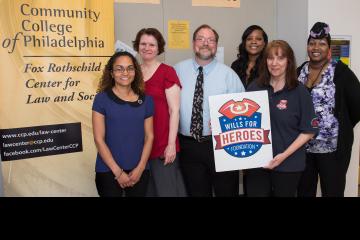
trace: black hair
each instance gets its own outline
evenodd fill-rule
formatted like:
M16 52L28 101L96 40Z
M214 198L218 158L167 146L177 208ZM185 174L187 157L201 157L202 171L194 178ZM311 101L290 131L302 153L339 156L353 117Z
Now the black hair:
M256 61L255 66L253 67L247 81L246 71L248 66L249 58L248 53L246 49L246 40L251 33L256 30L260 30L262 33L263 38L265 43L264 49L263 50L265 49L268 43L268 37L266 33L263 29L263 28L257 25L251 25L244 31L242 37L242 41L239 45L238 49L239 53L237 55L240 65L239 74L240 72L240 78L243 82L247 82L247 85L253 80L258 77L258 69L261 59L262 59L263 51L260 54L257 58Z
M311 29L310 32L307 42L309 44L310 39L321 39L325 38L326 39L329 46L331 45L331 38L329 25L323 22L316 22Z

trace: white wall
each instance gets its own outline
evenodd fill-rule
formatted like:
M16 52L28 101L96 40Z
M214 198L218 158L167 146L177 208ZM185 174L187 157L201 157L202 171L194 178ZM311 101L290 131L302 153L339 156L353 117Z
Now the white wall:
M310 30L313 24L318 21L322 21L328 23L330 27L330 35L352 35L351 54L351 68L359 78L360 74L360 33L359 29L360 15L360 1L356 0L308 0L308 30Z
M351 50L351 68L359 79L360 75L360 33L358 25L360 21L360 1L356 0L308 0L308 32L316 21L320 21L328 23L330 27L330 35L352 35ZM345 196L358 196L359 153L360 125L359 123L355 129L355 139L353 147L352 157L347 176L347 183L345 192Z
M162 32L167 42L167 26L168 20L188 20L190 23L190 34L189 38L192 39L193 31L202 24L206 23L213 27L219 33L220 37L218 47L224 47L225 54L224 59L225 64L230 65L236 58L238 52L237 48L240 42L243 31L250 25L255 24L262 26L272 40L276 36L275 25L275 5L276 0L241 0L241 8L192 7L191 0L163 0L160 5L138 4L119 3L115 5L115 38L131 46L137 32L144 27L156 27ZM193 53L190 40L190 48L182 50L172 49L168 49L166 44L165 53L160 56L165 63L172 65L182 60L192 57Z

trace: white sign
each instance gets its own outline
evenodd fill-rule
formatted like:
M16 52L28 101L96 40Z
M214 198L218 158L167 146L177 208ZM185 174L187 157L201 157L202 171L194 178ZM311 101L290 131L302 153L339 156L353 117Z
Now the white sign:
M216 172L244 169L262 167L266 166L273 157L271 135L271 129L269 109L268 95L267 91L257 91L253 92L249 92L219 95L209 97L211 122Z
M217 50L216 55L215 57L218 62L224 63L224 47L218 47Z
M115 44L115 51L117 52L122 51L126 51L133 55L135 58L137 54L137 53L134 49L123 42L119 40L117 40Z

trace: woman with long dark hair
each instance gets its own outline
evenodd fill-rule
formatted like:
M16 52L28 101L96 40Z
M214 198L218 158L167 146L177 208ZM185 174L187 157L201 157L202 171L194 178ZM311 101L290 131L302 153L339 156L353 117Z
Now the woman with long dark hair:
M263 51L268 43L268 37L266 33L260 26L256 25L250 25L244 32L242 36L242 40L238 48L239 52L237 56L239 58L232 63L231 68L237 73L243 84L246 89L252 81L258 77L258 70L259 64L261 60Z

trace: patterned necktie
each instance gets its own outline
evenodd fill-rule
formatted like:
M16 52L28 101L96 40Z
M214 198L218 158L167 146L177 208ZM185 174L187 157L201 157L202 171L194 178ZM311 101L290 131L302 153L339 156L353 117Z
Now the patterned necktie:
M202 136L203 126L203 80L204 82L203 73L203 68L201 65L198 69L199 71L195 87L193 102L192 114L191 119L190 134L198 141L200 141Z

